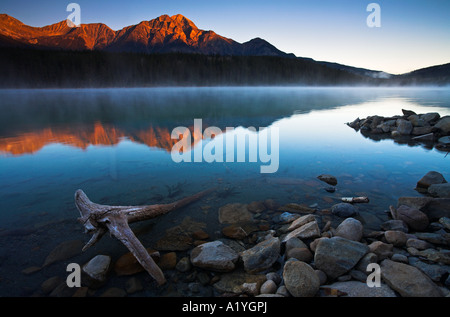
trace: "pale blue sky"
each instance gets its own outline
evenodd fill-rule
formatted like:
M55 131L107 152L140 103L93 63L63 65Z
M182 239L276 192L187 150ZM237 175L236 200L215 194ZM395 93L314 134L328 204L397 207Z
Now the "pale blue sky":
M209 30L242 43L256 37L260 37L268 41L281 50L298 56L395 73L402 73L429 66L450 62L450 0L392 0L374 1L352 0L282 0L276 1L260 0L256 1L236 0L221 1L201 0L184 1L90 0L71 0L81 5L81 23L102 22L116 30L125 26L138 23L143 20L150 20L163 14L182 14L193 21L199 28ZM71 1L44 0L38 1L10 0L2 0L0 12L8 14L31 26L43 26L64 20L68 15L65 8ZM370 13L365 10L370 2L379 3L381 10L381 28L369 28L365 22Z

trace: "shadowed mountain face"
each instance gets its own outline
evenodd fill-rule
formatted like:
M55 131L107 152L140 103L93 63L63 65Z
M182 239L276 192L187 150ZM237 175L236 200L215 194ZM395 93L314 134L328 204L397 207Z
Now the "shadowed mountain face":
M241 44L233 40L219 35L212 31L201 30L190 20L180 14L172 16L164 15L149 21L143 21L138 24L129 26L117 31L110 29L107 25L99 23L87 24L82 24L78 27L72 26L70 21L64 21L44 27L34 27L28 26L16 19L4 14L0 14L0 46L21 46L50 49L91 50L101 50L121 52L166 53L176 52L181 53L191 53L227 55L256 55L290 57L294 57L293 54L287 54L279 50L266 41L258 38Z

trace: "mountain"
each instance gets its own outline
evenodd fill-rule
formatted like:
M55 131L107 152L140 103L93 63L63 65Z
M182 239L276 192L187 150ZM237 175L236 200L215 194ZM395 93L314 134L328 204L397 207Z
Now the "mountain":
M78 27L70 25L71 21L64 21L44 27L34 27L28 26L16 19L5 14L0 14L0 46L16 46L45 49L82 50L100 50L114 52L165 53L191 53L211 55L258 56L296 57L294 55L282 52L263 39L257 38L241 44L231 39L219 35L212 31L201 30L190 20L180 14L172 16L164 15L148 21L143 21L138 24L125 27L116 32L103 23L82 24Z
M394 80L400 83L417 84L428 84L432 85L439 84L445 85L450 83L450 63L439 65L424 68L413 71L412 72L396 76Z

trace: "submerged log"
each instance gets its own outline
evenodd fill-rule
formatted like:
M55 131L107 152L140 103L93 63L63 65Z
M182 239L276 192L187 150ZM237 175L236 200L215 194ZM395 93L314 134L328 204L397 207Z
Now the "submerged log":
M344 197L341 199L343 202L352 203L369 203L369 198L367 197Z
M92 234L91 238L83 248L83 252L100 240L105 233L109 231L109 233L123 243L131 252L142 266L156 281L160 285L164 284L166 280L161 270L156 264L140 241L137 238L129 226L129 223L151 219L180 208L198 200L213 190L213 189L206 190L169 204L161 204L137 206L114 206L97 204L92 202L83 191L79 189L75 194L75 203L81 217L77 219L85 228L85 232Z

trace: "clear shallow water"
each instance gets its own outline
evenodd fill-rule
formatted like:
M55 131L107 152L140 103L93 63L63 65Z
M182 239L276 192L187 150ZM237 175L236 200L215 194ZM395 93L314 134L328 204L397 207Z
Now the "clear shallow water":
M370 204L358 206L362 220L373 229L386 218L385 210L401 196L419 196L414 189L417 180L430 170L439 171L450 180L450 165L445 153L418 146L399 145L391 140L372 141L344 124L374 114L385 116L401 114L401 109L409 109L418 113L439 112L441 116L450 114L450 89L308 88L174 88L55 90L0 90L0 289L0 295L31 295L46 278L59 274L64 278L66 261L28 276L20 271L31 266L40 266L50 251L61 242L75 239L87 241L89 237L83 234L73 199L74 192L81 187L94 202L116 205L133 205L169 202L215 185L221 190L232 188L235 194L225 197L212 195L197 203L151 222L139 237L147 245L151 245L168 229L188 218L206 224L205 230L212 238L219 237L218 208L230 202L246 203L271 198L282 204L293 202L309 205L316 204L319 209L330 208L340 197L366 195L371 199ZM203 127L216 126L225 131L225 127L234 127L236 135L242 135L249 126L279 128L279 170L272 174L260 174L261 162L188 162L174 163L169 152L176 140L171 140L170 133L177 126L193 127L195 117L203 119ZM121 255L127 251L121 244L106 237L99 244L73 260L82 263L98 253ZM331 195L324 190L325 184L315 178L324 172L338 177L337 191ZM179 195L170 198L168 188L181 184ZM220 142L228 134L221 134L213 142Z

